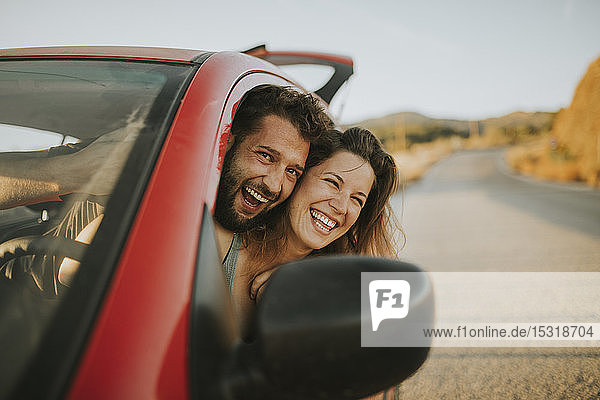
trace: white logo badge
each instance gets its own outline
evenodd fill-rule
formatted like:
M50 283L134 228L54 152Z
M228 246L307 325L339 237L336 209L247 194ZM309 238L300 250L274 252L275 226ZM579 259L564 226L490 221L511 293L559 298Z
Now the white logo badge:
M369 294L371 313L372 327L372 331L377 331L381 322L386 319L401 319L406 317L409 310L410 284L404 280L374 280L369 283Z

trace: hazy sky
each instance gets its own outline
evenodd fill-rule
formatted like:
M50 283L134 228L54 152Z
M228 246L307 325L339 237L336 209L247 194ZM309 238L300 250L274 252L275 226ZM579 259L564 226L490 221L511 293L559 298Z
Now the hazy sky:
M423 0L417 1L379 0L270 0L200 1L112 0L92 1L70 0L8 0L3 3L0 18L0 47L63 45L142 45L217 50L243 50L265 42L272 50L309 50L349 55L355 60L355 72L348 89L334 100L333 109L338 113L343 102L341 121L347 123L400 111L417 111L433 117L483 118L520 110L554 111L569 104L576 86L590 62L600 56L600 0L521 0L507 1Z

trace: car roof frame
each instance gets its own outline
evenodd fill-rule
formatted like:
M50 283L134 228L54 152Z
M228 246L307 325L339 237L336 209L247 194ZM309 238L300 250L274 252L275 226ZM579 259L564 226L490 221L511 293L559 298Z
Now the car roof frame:
M345 56L312 52L288 51L268 51L265 44L243 51L243 53L263 59L277 66L298 65L322 65L332 67L335 71L328 81L320 88L314 91L320 98L328 104L330 104L332 99L342 86L350 77L353 73L353 60Z

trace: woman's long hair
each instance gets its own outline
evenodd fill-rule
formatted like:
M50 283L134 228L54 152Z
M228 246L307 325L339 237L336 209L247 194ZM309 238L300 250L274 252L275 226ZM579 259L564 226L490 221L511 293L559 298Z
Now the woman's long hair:
M356 222L345 234L322 249L314 250L311 254L315 255L340 253L341 254L361 254L388 257L395 257L398 251L399 239L404 239L404 235L400 228L388 200L399 188L398 170L392 156L385 151L376 136L366 129L355 127L342 132L332 129L312 143L306 166L307 170L322 163L340 151L347 151L360 157L369 163L374 172L375 178L367 199ZM282 254L287 244L287 233L290 232L288 209L288 199L284 204L274 210L270 216L268 223L244 235L245 243L261 262L270 263L277 262L278 255Z

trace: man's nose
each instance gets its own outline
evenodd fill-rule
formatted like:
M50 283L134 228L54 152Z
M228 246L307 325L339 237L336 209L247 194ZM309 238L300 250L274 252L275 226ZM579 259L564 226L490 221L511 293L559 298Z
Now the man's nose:
M348 195L344 193L338 193L337 195L332 198L329 202L330 206L337 212L340 214L344 214L347 212L349 200L349 195Z
M275 195L278 195L281 191L282 185L285 178L285 170L277 168L271 168L263 178L263 182L269 190L269 191Z

